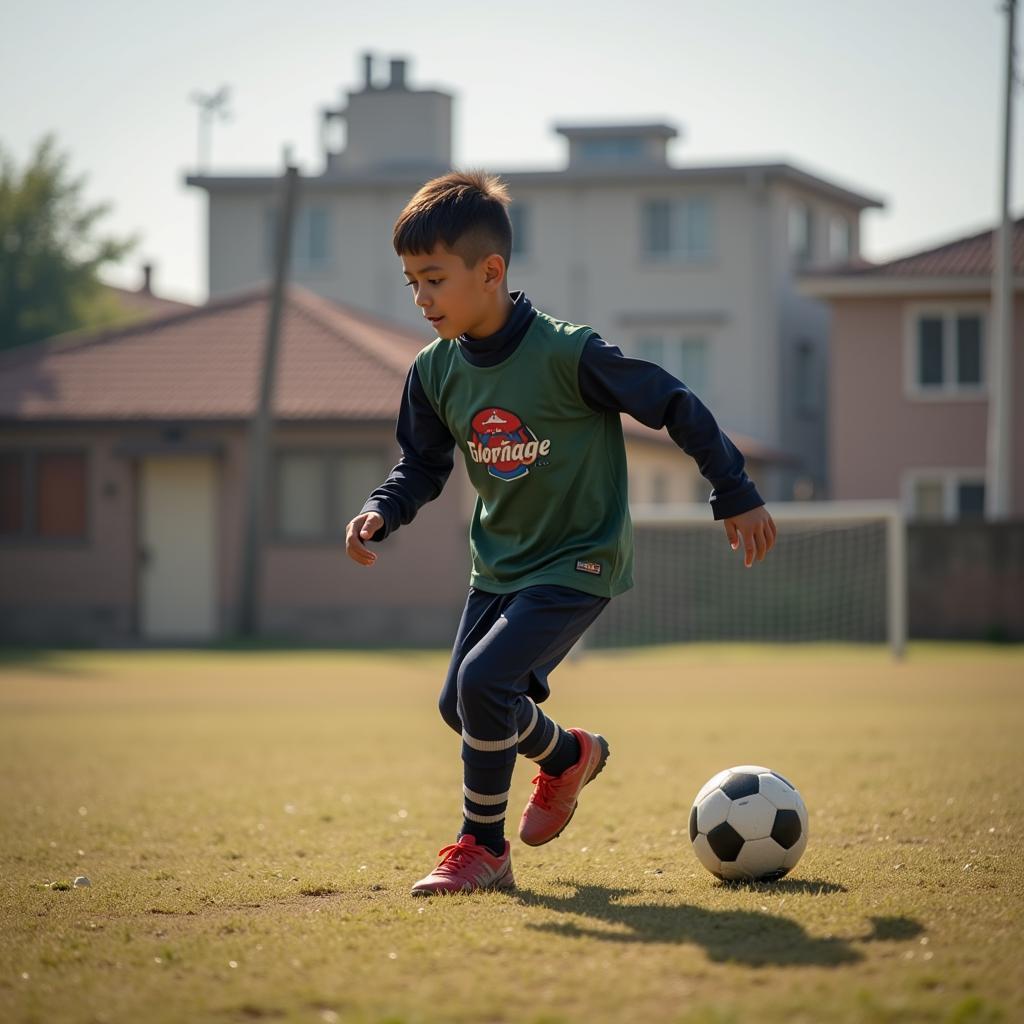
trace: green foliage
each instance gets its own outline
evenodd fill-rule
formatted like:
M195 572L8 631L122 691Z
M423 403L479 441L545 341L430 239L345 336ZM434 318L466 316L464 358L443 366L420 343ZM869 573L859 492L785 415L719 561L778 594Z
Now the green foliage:
M114 322L124 314L116 300L96 277L101 266L122 259L137 243L138 239L92 238L96 221L111 210L109 202L82 209L80 194L86 178L69 179L67 156L58 152L53 134L44 136L20 178L9 155L0 146L0 350L40 340L70 330Z

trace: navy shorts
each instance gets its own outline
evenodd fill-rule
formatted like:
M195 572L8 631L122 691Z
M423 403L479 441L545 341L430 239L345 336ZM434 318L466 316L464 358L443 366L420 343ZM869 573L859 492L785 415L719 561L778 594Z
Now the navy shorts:
M439 700L439 709L445 722L460 734L464 727L474 736L485 739L506 737L516 729L517 702L527 695L538 705L550 695L548 675L558 665L611 599L556 585L537 585L507 594L494 594L471 587L455 640L448 672Z

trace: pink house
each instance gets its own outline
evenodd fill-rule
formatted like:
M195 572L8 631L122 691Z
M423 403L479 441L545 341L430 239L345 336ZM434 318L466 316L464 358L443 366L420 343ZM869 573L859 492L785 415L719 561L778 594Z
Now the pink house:
M879 265L864 263L804 273L799 284L802 294L827 300L832 314L829 384L829 450L830 497L836 499L899 498L911 519L952 520L981 517L984 510L988 402L987 357L991 319L993 233L988 231ZM1013 394L1024 394L1024 222L1013 225L1014 283ZM1014 516L1024 516L1024 412L1018 405L1012 412L1013 492L1011 501Z

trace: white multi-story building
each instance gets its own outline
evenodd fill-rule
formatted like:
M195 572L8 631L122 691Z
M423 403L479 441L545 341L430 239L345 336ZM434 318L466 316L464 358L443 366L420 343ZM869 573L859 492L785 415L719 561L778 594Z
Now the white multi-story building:
M665 124L556 126L569 145L567 165L560 170L506 171L491 167L510 187L515 241L509 273L510 289L523 288L541 310L593 327L624 350L659 362L686 382L710 407L725 430L755 440L764 451L783 454L757 481L767 500L828 495L826 422L829 315L826 304L796 292L793 276L809 267L858 258L861 210L883 203L785 163L672 166L666 148L677 129ZM437 90L414 90L405 83L406 61L392 59L388 84L375 84L371 56L365 56L365 81L340 110L323 110L324 171L302 180L293 239L292 279L325 296L421 329L423 322L408 294L391 242L393 222L410 196L426 179L451 168L452 95ZM269 278L280 177L195 175L185 179L209 195L208 266L211 298ZM642 481L631 482L636 500L657 500ZM337 120L346 126L344 148L331 148Z

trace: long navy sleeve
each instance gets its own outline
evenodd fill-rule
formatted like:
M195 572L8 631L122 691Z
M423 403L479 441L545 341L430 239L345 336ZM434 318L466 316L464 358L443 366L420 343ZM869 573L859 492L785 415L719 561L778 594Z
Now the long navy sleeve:
M656 429L666 428L673 441L696 461L701 474L712 484L713 492L710 500L715 521L727 518L765 504L745 472L743 456L719 427L710 411L683 383L656 364L624 356L618 347L607 343L595 333L588 339L580 359L578 374L581 394L588 405L596 411L625 412L646 426Z
M402 452L402 457L392 470L385 482L370 494L360 512L376 511L384 518L384 524L370 540L382 541L402 525L409 524L423 504L435 499L441 492L453 467L454 439L431 405L423 389L414 363L408 373L397 424L396 437Z

